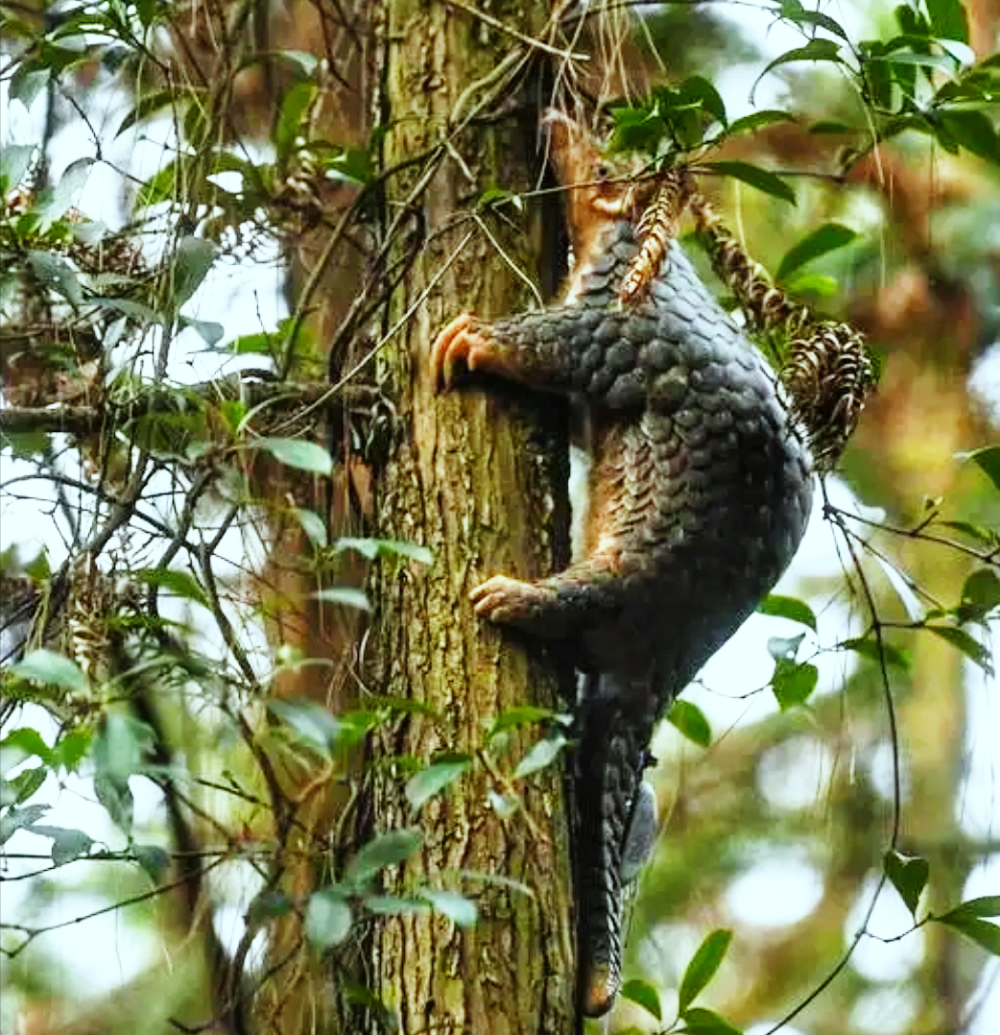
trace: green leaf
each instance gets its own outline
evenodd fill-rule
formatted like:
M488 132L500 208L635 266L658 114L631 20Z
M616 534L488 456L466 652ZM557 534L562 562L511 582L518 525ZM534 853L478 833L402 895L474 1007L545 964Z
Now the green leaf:
M82 305L84 300L82 288L77 278L77 274L68 263L58 256L44 251L30 250L26 256L28 263L35 275L42 284L66 299L75 307Z
M4 816L0 818L0 845L5 844L16 831L31 826L49 810L49 805L29 805L22 808L15 806L10 806Z
M356 883L364 883L384 868L404 862L417 852L423 844L423 835L419 830L411 828L387 831L365 844L347 866L347 879Z
M813 10L804 9L800 0L780 0L780 17L784 19L800 25L809 25L815 27L821 27L847 41L848 37L844 29L832 17Z
M74 829L49 828L53 839L51 855L54 864L59 866L88 855L94 840L82 831ZM35 826L34 832L40 833L41 829Z
M491 726L487 735L490 738L509 729L522 725L556 720L558 714L554 710L529 705L507 708L500 712Z
M323 548L327 547L327 530L323 521L315 511L303 508L295 508L295 512L301 526L314 547Z
M154 845L132 844L131 853L135 860L147 875L153 884L158 886L162 883L170 864L170 856L162 847Z
M871 636L853 638L843 641L838 645L840 649L853 651L868 659L880 664L883 660L886 665L908 670L910 666L910 659L907 653L883 640L880 651L879 643Z
M345 732L345 724L337 718L326 708L317 702L300 699L298 700L272 700L268 702L268 710L287 725L295 734L295 741L306 747L311 748L323 756L330 757L341 742Z
M31 727L21 727L14 730L0 742L0 776L4 776L15 766L35 755L48 765L52 765L52 753L39 732Z
M569 741L560 734L536 742L524 755L514 771L514 777L520 779L550 766L557 758Z
M271 920L292 914L295 904L288 894L280 890L274 889L265 889L252 899L246 910L246 920L248 927L257 928Z
M955 40L967 44L969 40L967 19L962 0L925 0L931 26L934 36L942 39Z
M724 139L744 133L756 131L767 126L783 122L797 122L797 117L788 111L773 109L763 109L737 119L732 122L724 132L720 134L719 139Z
M956 908L941 916L935 916L930 918L947 925L960 932L994 955L1000 956L1000 926L981 918L1000 916L1000 896L985 896L962 903Z
M760 614L785 618L807 626L815 632L817 628L816 618L810 606L805 602L797 598L782 595L770 594L759 604L757 609Z
M690 702L682 700L675 700L667 713L667 720L683 735L697 745L704 748L709 746L711 742L711 730L709 722L700 708Z
M172 259L172 297L174 309L178 310L190 299L201 284L214 262L218 252L215 245L205 239L189 236L179 241Z
M43 784L49 772L48 768L43 766L28 768L9 780L7 785L11 793L12 800L16 804L20 804L28 800ZM6 796L4 804L8 803Z
M179 314L178 319L178 327L182 329L189 328L195 331L209 347L213 347L224 337L225 329L223 325L217 322L199 320Z
M883 866L885 874L899 894L915 919L918 903L929 877L929 863L920 856L905 856L894 850L888 850L883 857Z
M678 991L678 1011L687 1021L686 1012L691 1004L709 983L717 971L729 947L732 937L731 930L719 929L712 932L704 939L687 966Z
M657 991L653 986L640 979L633 979L626 982L622 987L620 993L621 997L636 1003L644 1009L659 1021L662 1019L662 1009Z
M207 608L211 609L211 603L208 595L192 574L186 571L174 569L143 569L136 572L133 577L139 583L165 590L178 597L194 601Z
M115 139L134 125L153 114L175 103L178 99L178 92L172 88L168 88L150 93L140 98L132 110L124 117L115 134Z
M363 590L351 587L331 587L312 593L313 598L327 603L340 605L368 612L371 608L369 600Z
M959 623L970 621L984 622L989 613L1000 606L1000 578L992 568L982 568L975 571L967 577L963 586L960 606L955 610Z
M723 100L713 84L707 79L700 75L693 75L684 80L678 87L678 92L682 103L693 101L700 103L702 110L725 127L728 121Z
M1000 446L988 446L971 452L958 454L959 459L966 460L971 460L979 466L996 488L1000 491Z
M771 682L772 691L782 711L804 704L815 690L818 680L818 670L812 663L799 664L781 658L776 663Z
M753 96L757 85L763 77L776 68L788 63L802 61L825 61L840 62L840 44L824 39L812 39L805 46L791 49L780 55L769 63L757 78L750 92L750 101L753 102Z
M84 758L87 754L93 739L93 735L90 729L85 728L72 730L61 737L54 746L52 750L52 766L60 767L69 772L75 772Z
M300 81L285 92L275 130L275 151L279 162L286 162L294 152L297 140L302 136L302 127L303 121L316 95L316 84L305 81Z
M767 651L776 662L787 661L794 661L806 634L803 633L793 637L770 637L767 642Z
M127 780L116 780L104 773L98 772L94 778L94 788L97 799L104 806L113 822L127 834L131 831L134 813L134 800Z
M31 166L32 160L36 149L34 145L27 145L5 144L0 151L0 195L5 196L20 184Z
M755 188L794 205L796 201L794 190L777 175L747 162L731 160L722 160L705 163L706 168L742 181Z
M956 648L981 668L989 675L993 674L992 658L990 651L962 629L953 627L928 624L924 627Z
M57 686L70 691L81 693L87 690L89 682L86 676L73 660L45 648L39 648L26 656L10 669L14 674L28 680L43 684Z
M1000 895L989 895L975 898L962 903L946 914L936 918L941 921L951 921L952 919L994 917L1000 916Z
M413 811L419 810L424 803L454 782L469 769L471 762L467 759L432 764L415 775L407 782L404 793Z
M403 558L427 565L433 564L433 553L428 547L406 541L386 539L341 537L337 539L333 545L336 550L354 550L370 560L392 558Z
M46 229L57 220L63 217L74 202L85 185L94 163L93 158L82 158L73 162L63 173L58 183L48 191L44 192L38 203L38 207L42 228Z
M741 1031L712 1010L704 1008L692 1008L681 1015L686 1026L679 1031L691 1035L744 1035Z
M938 113L938 123L953 141L973 154L1000 165L1000 141L990 118L980 110L951 108ZM939 132L938 139L945 146Z
M141 772L144 755L154 741L154 736L149 726L132 716L115 711L107 715L95 741L93 754L96 771L116 785L127 785L128 776Z
M303 470L323 476L329 476L333 468L333 461L329 451L316 443L300 439L284 438L262 438L258 444L269 451L274 457L287 466Z
M325 888L313 893L310 897L306 912L304 931L308 940L320 951L329 949L343 942L349 935L353 919L350 904L341 892L332 888Z
M366 150L355 148L347 148L331 158L325 164L326 173L332 173L336 176L360 185L365 185L373 179L374 169L371 157Z
M400 915L427 912L430 904L422 898L407 896L400 896L371 894L363 896L363 900L366 910L378 915Z
M781 260L775 278L778 283L785 283L791 273L817 258L830 252L846 246L855 240L859 235L853 230L836 222L829 222L817 228L792 247Z
M458 893L442 890L423 889L420 895L429 902L435 911L445 916L458 926L466 928L474 926L478 917L478 910L476 905L473 901Z

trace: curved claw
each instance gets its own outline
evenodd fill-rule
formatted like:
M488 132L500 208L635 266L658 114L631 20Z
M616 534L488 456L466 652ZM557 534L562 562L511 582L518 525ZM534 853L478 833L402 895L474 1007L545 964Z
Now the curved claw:
M527 624L548 599L549 594L537 585L497 574L470 592L470 599L478 616L496 623L511 624Z
M470 371L481 365L488 357L491 347L488 339L477 329L478 321L474 314L466 312L452 320L437 336L431 350L431 371L436 387L447 389L453 385L459 365L463 365Z

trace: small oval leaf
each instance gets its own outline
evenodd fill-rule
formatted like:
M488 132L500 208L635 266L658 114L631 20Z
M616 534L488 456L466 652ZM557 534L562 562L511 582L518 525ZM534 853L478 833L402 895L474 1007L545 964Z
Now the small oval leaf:
M333 468L333 461L329 452L316 443L300 439L282 438L265 438L260 441L260 445L268 450L274 457L287 466L307 471L324 476L329 476Z
M45 648L40 648L32 652L10 669L13 673L22 678L49 685L55 685L74 692L85 692L89 684L87 677L74 661Z
M732 938L732 930L719 929L712 932L704 939L686 968L678 993L678 1012L683 1016L691 1004L712 979L719 967L727 951Z
M639 979L633 979L626 982L622 987L620 993L621 997L636 1003L652 1015L659 1022L662 1018L662 1010L658 994L655 988L646 982Z
M423 834L417 829L400 829L385 832L363 846L347 866L347 879L353 882L365 882L384 868L404 862L419 850L423 843Z
M711 731L709 722L701 710L689 701L677 700L672 705L667 715L667 720L681 732L685 737L701 747L708 747L711 742Z
M425 889L421 891L421 896L429 902L435 911L444 915L459 927L472 927L476 922L478 915L478 910L476 905L473 901L458 893L450 891Z
M317 948L321 950L332 948L345 940L350 932L352 924L352 916L350 904L340 892L331 888L318 890L310 897L307 909L304 928L306 937Z
M424 803L454 782L470 767L469 760L458 760L433 764L417 773L408 781L404 793L413 811L419 810Z

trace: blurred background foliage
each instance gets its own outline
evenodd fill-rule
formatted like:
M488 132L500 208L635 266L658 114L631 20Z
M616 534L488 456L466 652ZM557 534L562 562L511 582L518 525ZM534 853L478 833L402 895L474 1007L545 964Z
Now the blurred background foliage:
M371 345L372 313L349 298L316 301L361 266L375 272L380 139L353 84L368 59L351 35L367 18L346 4L4 3L2 281L4 591L2 1027L4 1034L229 1030L219 974L267 976L281 938L262 933L296 910L315 949L337 948L370 898L362 881L349 903L275 891L274 852L355 851L320 831L334 801L290 831L274 802L308 800L317 773L346 795L351 751L371 728L397 720L399 702L357 702L330 690L351 680L350 649L367 545L345 549L310 481L329 472L331 451L296 438L295 412L248 431L261 402L231 371L249 366L280 382L347 373ZM796 1010L783 1031L814 1035L987 1035L1000 1021L995 914L1000 887L998 714L992 643L1000 593L1000 275L1000 14L991 0L901 4L640 4L627 49L633 107L648 131L657 89L701 76L715 84L731 120L763 108L795 115L725 139L710 159L746 163L752 172L700 180L757 260L776 276L795 244L830 223L855 232L798 268L785 286L808 302L862 328L878 360L881 379L838 474L830 478L804 549L765 616L756 616L684 697L697 711L664 726L654 748L663 835L633 899L628 957L629 988L610 1030L669 1028L682 973L707 931L732 929L728 953L702 999L736 1028L761 1035ZM387 432L376 406L363 397L348 454L361 454ZM331 595L289 632L286 603L318 574ZM305 1031L316 1001L292 1010L277 995L264 1030ZM840 38L821 15L854 40L897 40L894 64ZM259 503L260 458L285 465L269 505ZM343 462L339 500L366 496L363 470ZM911 924L989 895L990 903L947 924ZM795 189L794 207L771 182L749 186L760 167ZM60 427L18 413L69 407ZM279 545L287 570L262 567L264 544ZM104 533L109 565L80 566ZM813 52L761 75L777 56L808 45ZM37 619L39 605L67 617L56 630ZM335 259L316 260L347 224ZM845 42L842 61L813 46ZM279 704L264 715L265 685ZM797 682L812 664L817 685ZM637 142L656 154L655 134Z

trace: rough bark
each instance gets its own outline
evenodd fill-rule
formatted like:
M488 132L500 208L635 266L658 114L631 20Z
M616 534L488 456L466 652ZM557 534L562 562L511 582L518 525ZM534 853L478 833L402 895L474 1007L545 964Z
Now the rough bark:
M396 318L414 305L445 263L452 262L425 302L418 305L384 358L402 423L401 444L383 478L379 500L382 535L431 546L435 562L425 570L413 565L380 573L376 684L382 692L428 705L435 715L413 714L377 739L372 814L377 832L417 824L426 838L420 855L386 878L387 889L400 894L420 884L457 890L476 901L480 917L474 928L461 930L440 914L415 913L377 918L372 938L373 988L406 1032L567 1033L572 1025L573 989L570 865L562 782L556 765L512 786L506 777L539 733L537 727L516 727L503 754L484 732L502 710L528 703L557 706L556 678L538 654L476 621L466 598L471 587L498 570L531 578L551 571L565 549L564 414L553 404L492 386L483 392L438 397L428 375L429 344L438 327L462 308L492 316L526 304L524 284L487 236L469 223L443 230L485 187L525 188L536 141L537 114L526 101L517 118L483 121L454 138L421 202L429 240L396 304ZM387 165L427 152L450 134L449 116L464 89L498 67L512 41L446 4L391 0L386 6ZM413 816L403 796L404 777L390 762L410 755L425 763L438 752L467 752L474 764L461 780ZM535 271L529 232L490 218L490 230L511 261ZM540 22L543 4L525 2L495 13L520 29ZM519 794L524 808L503 820L488 805L488 793ZM390 205L407 197L427 166L394 180Z

